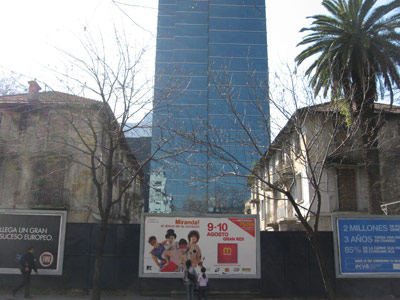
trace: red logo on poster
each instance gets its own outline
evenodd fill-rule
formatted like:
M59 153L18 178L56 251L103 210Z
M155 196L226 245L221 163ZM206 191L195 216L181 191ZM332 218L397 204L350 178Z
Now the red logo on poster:
M232 263L236 264L238 261L238 251L237 244L227 243L221 243L223 244L218 244L218 263Z
M39 260L40 264L44 267L48 267L53 263L54 257L50 252L44 252L40 255Z

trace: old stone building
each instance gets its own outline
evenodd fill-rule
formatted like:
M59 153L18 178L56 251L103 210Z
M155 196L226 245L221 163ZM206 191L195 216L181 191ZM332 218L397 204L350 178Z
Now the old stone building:
M285 190L289 191L309 221L313 223L314 215L317 211L318 202L316 196L316 189L310 177L315 175L321 195L321 206L319 224L319 230L332 230L331 214L339 212L368 213L368 194L366 173L363 160L362 147L357 126L350 129L344 124L345 120L342 115L336 113L336 108L332 108L329 104L315 106L298 109L277 136L262 160L258 164L256 168L257 174L274 185ZM398 196L400 192L400 107L381 104L375 104L375 113L379 123L377 127L378 133L380 161L381 192L383 201L382 210L388 214L398 214L400 206ZM293 207L284 194L273 189L256 178L250 178L249 183L252 189L251 198L246 204L246 213L260 214L260 230L302 230L302 226L298 223Z
M118 129L118 123L107 104L93 100L53 91L39 93L40 87L35 81L30 81L29 93L16 95L0 96L0 208L13 209L49 209L68 210L68 222L98 222L100 218L97 199L97 192L92 179L92 172L95 172L103 185L105 176L103 158L106 152L107 138L116 136L116 149L113 158L113 195L116 200L122 190L126 189L121 200L116 202L111 211L111 221L129 223L140 221L143 202L141 194L141 182L143 174L123 135ZM92 171L91 160L93 158L95 167ZM93 149L93 153L89 149Z

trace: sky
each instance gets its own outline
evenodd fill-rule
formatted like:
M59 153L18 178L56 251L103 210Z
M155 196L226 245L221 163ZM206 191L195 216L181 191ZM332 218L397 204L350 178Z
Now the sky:
M83 51L80 42L90 35L96 37L101 33L105 41L112 38L114 27L119 31L124 30L128 37L137 48L146 47L148 51L146 67L147 76L151 76L154 71L154 57L157 14L157 0L121 0L123 4L117 4L111 0L73 0L65 1L43 0L2 0L0 4L0 31L3 42L0 48L0 74L5 72L13 72L24 75L23 80L35 79L59 90L63 87L57 85L53 72L65 72L65 56L63 52L69 53L79 57ZM269 60L272 71L279 67L281 62L292 62L299 50L295 46L301 39L300 28L308 25L309 21L305 17L318 13L324 12L319 0L267 0L266 4Z
M7 76L12 72L23 75L18 79L24 84L29 80L37 79L44 89L51 89L61 91L66 91L66 81L61 81L57 73L72 75L73 66L67 61L66 52L80 58L85 56L81 42L90 37L96 40L101 36L107 46L114 37L114 29L119 32L124 32L133 50L146 49L141 75L145 79L153 79L154 71L158 0L70 0L66 1L56 0L0 0L0 35L2 39L2 47L0 47L0 76ZM296 46L305 34L299 32L301 28L310 25L311 20L306 17L326 12L321 4L322 0L266 0L267 32L270 79L275 72L282 73L284 64L294 65L294 58L301 51ZM389 0L378 0L379 5ZM109 50L111 58L116 54Z

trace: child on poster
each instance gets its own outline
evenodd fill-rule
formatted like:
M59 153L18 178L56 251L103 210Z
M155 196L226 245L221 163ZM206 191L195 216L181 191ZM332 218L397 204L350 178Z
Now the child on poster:
M150 252L150 256L151 255L153 260L160 269L161 270L163 266L167 261L166 260L162 255L165 250L165 246L166 241L165 241L161 243L158 242L156 237L154 236L150 236L148 242L153 248Z
M198 266L202 266L202 263L204 259L202 256L201 250L197 243L200 239L200 235L198 231L194 230L193 230L189 232L188 236L189 244L187 248L186 253L187 259L191 260L192 267L195 268Z

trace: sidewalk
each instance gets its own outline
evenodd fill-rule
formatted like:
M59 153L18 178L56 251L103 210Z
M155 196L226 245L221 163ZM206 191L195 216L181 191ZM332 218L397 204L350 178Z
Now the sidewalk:
M104 300L147 300L151 299L158 300L170 300L174 298L166 297L147 297L131 294L133 295L125 296L102 296L101 299ZM34 300L91 300L90 296L73 296L53 295L35 295L33 299ZM23 296L19 296L13 297L12 295L9 295L5 296L0 296L0 300L25 300Z
M134 293L130 293L129 295L121 296L115 296L105 295L101 297L101 300L165 300L182 299L186 299L185 295L181 294L177 295L172 295L169 297L147 296L142 295ZM209 295L207 299L214 300L255 300L306 300L306 298L268 298L264 298L260 296L242 296L238 298L232 298L231 296L227 296ZM34 295L34 298L31 300L91 300L90 296L84 296L62 295L48 295L50 294L42 295ZM0 300L25 300L22 294L12 297L11 293L7 294L0 290ZM379 300L393 300L398 298L385 296L383 297L379 297ZM360 299L358 298L339 298L337 299L349 300ZM309 300L325 300L318 298L307 298ZM365 298L368 300L374 300L378 298ZM197 295L195 295L195 299L197 299Z
M180 295L168 297L164 297L144 296L136 294L132 294L124 296L102 296L100 300L165 300L182 299L186 299L184 295ZM32 300L91 300L90 296L79 296L57 295L35 295ZM221 298L217 296L210 295L207 299L214 300L244 300L242 299L251 300L306 300L306 298L267 298L258 297L250 296L246 298L242 297L238 298L225 297ZM14 297L10 294L11 295L0 294L0 300L25 300L23 295L21 295ZM380 297L379 300L393 300L398 298L392 297ZM359 298L339 298L337 299L350 300L361 299ZM317 298L307 298L309 300L324 300ZM374 300L378 298L365 298L368 300ZM195 295L195 299L197 299L197 295Z
M130 294L115 296L104 293L102 295L101 300L163 300L186 299L184 293L171 293L171 296L163 296L143 295L129 291ZM256 295L225 295L211 294L207 296L209 300L282 300L304 300L307 298L266 298ZM90 300L91 296L60 294L51 294L51 292L46 292L46 294L36 293L32 293L33 297L33 300ZM12 296L11 292L8 292L4 290L0 290L0 300L25 300L23 296L23 291L19 292L16 297ZM393 300L398 298L391 296L383 296L378 299L381 300ZM336 299L348 300L361 299L348 297L345 298L338 298ZM306 299L319 300L325 300L320 298L308 298ZM368 300L374 300L378 298L364 298ZM195 299L197 299L197 294L195 294Z
M110 295L106 293L103 293L101 299L106 300L162 300L185 299L185 293L178 291L175 293L173 293L169 296L165 296L143 295L134 292L130 292L125 295ZM48 292L44 293L36 292L32 290L33 300L89 300L92 298L88 295L79 294L75 295L71 294L60 294ZM260 296L246 295L223 295L209 294L207 299L218 300L266 300L269 298L264 298ZM19 291L15 298L12 296L11 291L9 292L4 290L0 290L0 300L24 300L23 291ZM197 294L195 294L195 299L197 299Z
M144 296L137 294L132 294L124 296L102 296L101 299L104 300L151 300L149 299L156 300L164 300L181 299L185 299L185 295L179 295L168 297L164 297ZM56 295L34 295L33 300L91 300L90 296L78 296ZM210 295L207 299L218 300L224 300L228 299L233 300L244 300L242 299L251 300L265 300L268 298L254 298L253 296L237 298L231 298L214 296ZM8 295L0 295L0 300L24 300L23 294L18 296L14 297L10 294ZM197 299L197 295L195 295L195 299Z

